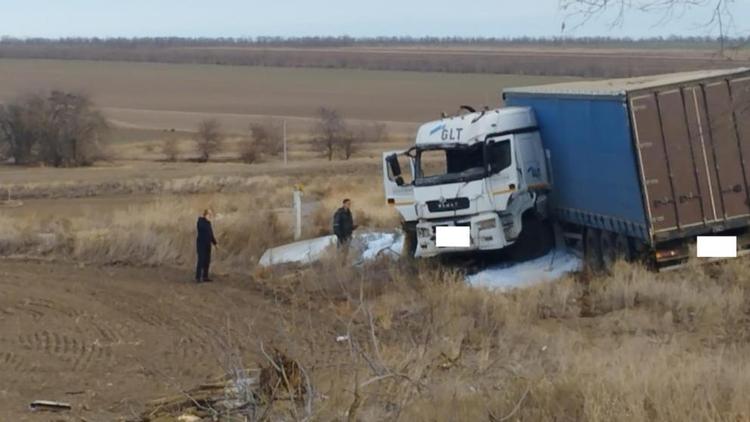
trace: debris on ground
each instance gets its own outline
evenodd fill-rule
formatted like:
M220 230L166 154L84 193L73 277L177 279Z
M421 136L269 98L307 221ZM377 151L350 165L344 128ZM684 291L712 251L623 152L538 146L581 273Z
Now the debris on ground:
M30 410L35 411L46 411L57 412L71 410L72 406L67 403L51 401L43 400L37 400L32 402L29 406Z
M320 259L329 247L334 246L336 241L336 237L331 235L292 243L267 250L261 258L259 264L264 267L285 264L310 264Z
M270 355L266 355L267 364L257 369L245 369L233 370L232 374L210 383L203 384L178 394L153 400L147 403L137 422L196 422L220 420L243 420L248 417L252 420L259 415L267 415L274 403L281 400L289 405L299 404L305 401L309 385L303 369L299 362L289 357L278 349L273 349Z
M289 398L293 400L303 400L306 392L306 387L304 378L300 364L277 349L274 349L273 356L269 358L269 364L261 369L259 382L260 391L264 399L268 401L272 401L280 398ZM290 396L284 397L279 394L282 390Z
M557 249L540 258L522 262L507 262L490 265L475 273L467 275L466 280L470 285L503 290L530 286L543 282L553 281L581 269L581 259L572 252L564 249ZM260 262L263 267L292 263L306 265L322 259L328 248L335 247L335 235L297 242L267 250ZM358 264L385 257L398 260L403 244L403 236L399 233L377 232L363 232L356 235L352 242L352 251L349 255L356 255L353 260Z
M146 408L137 421L142 422L181 421L188 422L210 420L220 417L245 414L248 407L254 404L241 399L239 392L249 386L252 390L256 390L258 385L258 377L248 377L238 380L225 378L218 381L204 384L176 395L160 398L146 403ZM244 373L257 373L257 370L245 370Z

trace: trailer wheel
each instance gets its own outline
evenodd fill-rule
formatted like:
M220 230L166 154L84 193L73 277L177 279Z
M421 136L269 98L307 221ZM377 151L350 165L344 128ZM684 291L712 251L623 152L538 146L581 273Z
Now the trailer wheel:
M615 234L607 231L600 231L600 247L602 259L602 268L606 271L611 270L615 263L619 259L615 244Z
M587 228L584 237L584 259L586 267L589 270L595 272L601 271L602 267L602 258L600 237L600 230L591 228Z
M554 246L554 234L551 226L548 221L542 220L535 215L524 215L522 222L522 230L519 237L509 250L511 259L515 261L523 261L538 258L547 254Z
M632 251L628 237L622 234L615 235L614 244L615 252L618 260L619 258L628 262L632 261L633 257Z

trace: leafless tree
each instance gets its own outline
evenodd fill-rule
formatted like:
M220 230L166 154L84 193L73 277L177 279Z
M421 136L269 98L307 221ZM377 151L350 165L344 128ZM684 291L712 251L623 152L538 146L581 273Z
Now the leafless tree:
M389 138L387 127L384 123L376 122L374 123L361 124L350 130L347 130L338 143L342 155L347 160L365 144L376 144L385 141Z
M95 108L90 98L82 94L76 94L53 90L48 96L33 95L22 98L0 108L0 142L5 143L16 163L21 164L43 163L54 166L63 167L89 165L102 156L102 147L108 127L105 117Z
M338 146L340 149L341 153L345 160L350 159L353 154L358 151L360 146L362 142L362 138L358 137L357 134L348 130L342 134L338 142Z
M724 49L724 44L728 31L733 27L733 18L732 7L738 0L560 0L560 9L567 13L567 18L576 22L576 26L582 25L593 18L608 13L613 13L614 17L612 21L612 25L620 25L624 23L628 13L634 11L653 13L659 13L662 20L667 20L678 18L687 10L697 8L705 8L709 14L705 20L705 26L717 30L722 50ZM563 31L567 24L563 23Z
M261 123L254 123L250 125L250 131L256 147L260 152L274 156L279 155L283 150L283 125L270 119Z
M314 142L325 154L330 162L333 158L336 150L340 148L345 149L345 145L349 143L347 139L351 136L347 128L345 121L337 110L321 107L318 111L318 121L314 131L315 135Z
M258 160L259 156L259 149L257 143L254 139L245 139L240 142L239 147L239 152L240 158L244 163L249 164L253 164Z
M219 121L215 119L207 119L200 122L197 129L196 139L197 143L197 149L199 153L199 160L202 162L207 162L210 158L213 155L221 150L222 144L224 138Z
M0 141L8 151L9 156L13 158L16 164L30 164L37 159L34 149L38 149L39 141L42 127L44 107L44 98L39 96L29 96L0 107Z
M386 123L376 122L359 125L355 131L355 135L361 143L377 143L386 142L390 137Z
M172 162L176 161L179 155L179 147L177 139L173 137L168 137L163 141L162 148L162 152L166 158L166 160Z

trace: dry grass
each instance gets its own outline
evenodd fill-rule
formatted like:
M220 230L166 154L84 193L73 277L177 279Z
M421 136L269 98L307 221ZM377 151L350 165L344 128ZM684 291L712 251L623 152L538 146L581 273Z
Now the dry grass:
M202 200L198 204L189 197L178 198L174 197L141 206L133 206L107 214L56 218L42 217L35 219L33 215L17 217L0 217L4 228L0 232L0 255L13 255L60 258L78 262L104 264L153 265L192 265L195 253L195 221L200 209L207 205ZM218 211L215 221L217 238L221 241L220 249L216 252L215 259L218 271L249 271L266 248L289 241L291 230L283 225L275 213L258 208L257 202L250 197L234 198L223 196L217 196L207 204Z
M219 213L214 223L221 244L214 261L218 272L242 272L275 301L282 328L271 337L259 338L250 321L233 321L234 335L245 348L235 352L242 360L261 354L249 349L263 341L269 349L278 347L306 368L312 384L310 420L494 421L527 420L589 421L700 420L750 421L750 328L750 274L746 258L708 267L694 263L679 272L655 274L637 266L620 264L612 275L594 278L580 275L518 291L499 293L467 286L460 271L427 263L376 262L361 268L344 265L334 256L307 268L255 272L254 263L265 248L290 240L291 230L277 212L269 212L268 207L288 207L292 182L288 176L226 179L205 176L197 179L164 180L154 191L180 193L205 192L216 188L217 181L225 180L224 194L168 196L149 204L105 213L73 214L53 218L31 212L0 216L0 255L31 255L98 264L192 266L194 258L194 226L197 212L208 204ZM308 234L329 229L331 214L343 197L352 197L359 224L393 228L398 217L383 204L379 174L318 175L307 178L304 197L321 203ZM271 420L292 420L289 401L278 401L271 410ZM300 420L309 412L299 404L294 413ZM247 361L247 367L265 364Z
M416 268L380 263L363 270L339 267L332 261L291 277L274 277L268 280L296 309L289 318L309 319L303 315L321 313L330 322L316 325L293 324L277 339L309 368L316 390L313 420L398 420L411 421L502 420L621 421L750 420L750 366L747 328L750 292L746 259L715 266L692 268L673 273L653 274L637 266L622 265L610 276L593 280L574 276L555 283L503 294L465 286L461 275L447 269L420 265ZM335 342L339 335L349 335L346 342Z
M312 387L310 420L447 420L569 420L573 421L652 420L750 420L750 373L748 316L750 312L750 287L746 259L718 265L691 267L675 273L655 274L637 266L620 265L611 276L596 278L578 276L518 291L500 293L469 287L457 270L425 264L377 262L360 269L344 265L334 256L316 265L290 272L281 269L258 274L256 281L275 297L284 329L272 338L257 339L249 329L237 344L257 344L261 340L288 353L309 371ZM45 219L1 217L0 254L36 254L93 263L192 266L195 210L200 205L187 195L95 218L76 217ZM289 240L290 230L271 213L257 209L252 198L217 196L210 203L219 213L215 222L221 246L216 255L217 271L252 272L254 261L266 247ZM312 179L308 194L320 196L325 204L343 195L353 196L355 204L367 203L369 194L348 194L368 181L356 179L340 188ZM278 402L271 411L272 420L289 420L289 402ZM298 407L296 415L301 418L307 411Z
M108 264L190 266L194 259L195 218L205 207L213 208L217 214L213 223L220 246L213 258L217 270L223 272L251 272L265 249L291 241L292 228L291 197L294 183L290 177L195 176L190 178L170 179L128 179L118 182L84 184L71 181L40 184L28 183L14 189L14 195L25 198L38 196L57 197L95 196L100 193L140 193L145 195L135 196L127 203L102 200L86 202L78 208L70 201L62 202L43 200L37 205L31 200L14 214L0 216L0 255L56 258L96 264ZM305 218L304 232L308 237L331 234L331 216L344 196L354 199L356 223L364 228L394 229L398 221L396 212L384 205L382 192L376 178L368 176L352 176L337 182L323 175L309 179L304 199L314 211Z
M312 224L307 227L309 236L316 236L331 233L332 211L341 206L343 199L351 199L355 222L362 227L387 228L393 228L398 227L400 219L398 212L385 204L381 175L360 174L340 179L336 178L323 177L311 178L305 190L306 194L320 200L320 205L312 217Z

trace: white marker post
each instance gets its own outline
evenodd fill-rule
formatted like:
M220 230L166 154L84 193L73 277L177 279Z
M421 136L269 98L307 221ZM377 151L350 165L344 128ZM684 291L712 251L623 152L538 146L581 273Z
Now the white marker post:
M287 137L287 129L286 120L283 120L282 127L283 125L283 147L284 165L286 166L288 163L288 158Z
M293 193L293 205L295 217L294 240L297 241L301 238L302 232L302 201L301 203L302 192L299 186L295 186Z

